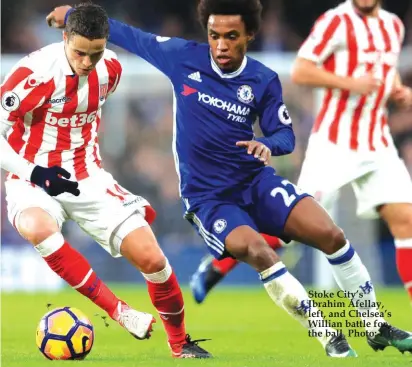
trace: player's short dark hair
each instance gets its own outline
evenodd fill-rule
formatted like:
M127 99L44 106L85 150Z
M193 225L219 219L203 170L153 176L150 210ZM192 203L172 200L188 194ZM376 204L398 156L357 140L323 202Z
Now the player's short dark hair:
M108 38L109 34L109 25L108 16L105 10L99 5L90 2L88 3L83 3L76 5L68 17L66 24L65 29L69 36L74 35L79 35L91 40Z
M262 7L260 0L199 0L197 11L199 20L202 26L206 29L210 15L240 15L245 25L246 32L255 34L260 30Z

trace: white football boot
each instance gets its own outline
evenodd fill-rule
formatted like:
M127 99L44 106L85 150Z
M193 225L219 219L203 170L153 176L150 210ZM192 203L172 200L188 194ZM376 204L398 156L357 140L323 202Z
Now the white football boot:
M122 301L118 303L118 307L113 316L114 319L131 334L136 338L140 340L151 338L150 337L153 330L153 325L156 321L154 317L150 314L138 311L133 309Z

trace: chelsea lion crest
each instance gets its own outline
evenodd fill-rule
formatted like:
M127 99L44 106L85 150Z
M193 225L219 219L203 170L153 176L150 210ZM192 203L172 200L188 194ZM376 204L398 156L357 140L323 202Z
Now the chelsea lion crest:
M254 98L253 92L251 87L247 85L243 85L239 87L237 91L237 96L240 101L248 104L252 102Z
M214 231L219 234L226 228L227 224L226 220L222 219L219 219L214 222L213 227Z

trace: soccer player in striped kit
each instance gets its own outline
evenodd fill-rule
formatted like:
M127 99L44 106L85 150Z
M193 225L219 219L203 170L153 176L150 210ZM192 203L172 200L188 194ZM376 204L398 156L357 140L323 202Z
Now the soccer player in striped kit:
M118 298L98 277L86 259L63 238L61 227L66 220L71 219L114 257L123 256L141 272L146 281L152 303L159 313L166 331L172 356L176 358L206 358L211 356L186 334L184 320L184 302L176 276L158 244L149 224L154 220L155 212L144 198L137 196L120 186L112 176L102 168L97 135L99 129L102 105L115 90L120 80L122 69L114 52L106 49L109 27L107 14L99 5L83 4L76 7L68 19L61 43L51 44L22 59L7 76L1 87L1 132L0 139L2 155L1 167L10 173L5 184L9 219L19 233L31 243L53 271L79 292L105 311L137 339L149 338L155 320L152 315L132 309L128 304Z
M396 15L382 9L380 0L349 0L321 15L300 50L292 72L293 81L302 85L322 88L323 100L311 134L298 185L316 197L329 212L333 212L340 188L351 183L357 199L357 215L363 218L375 218L379 216L386 222L395 240L396 258L398 273L412 301L412 184L410 176L394 145L387 122L388 118L387 103L392 102L401 108L412 108L412 90L402 83L397 67L405 32L402 22Z

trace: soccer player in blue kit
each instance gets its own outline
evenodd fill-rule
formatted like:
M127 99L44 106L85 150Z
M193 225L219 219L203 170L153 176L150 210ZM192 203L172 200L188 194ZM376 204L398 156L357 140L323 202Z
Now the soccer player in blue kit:
M144 59L164 73L172 81L174 96L174 120L173 149L176 167L180 181L180 194L185 206L185 217L196 229L205 241L210 252L217 258L231 256L250 265L257 271L264 286L271 299L316 336L330 357L349 357L357 355L341 332L329 327L299 281L290 274L280 259L264 240L259 232L277 236L286 241L293 239L310 245L324 252L333 269L334 276L344 295L351 298L366 330L368 344L377 351L391 345L401 351L412 351L412 334L393 327L386 322L377 302L373 285L367 270L342 231L316 201L287 180L277 175L274 169L268 165L270 157L288 154L294 150L295 140L291 119L282 98L282 89L278 74L259 62L246 56L247 47L259 30L262 8L259 0L200 0L198 6L199 18L208 35L208 44L153 35L110 18L110 42ZM62 28L70 6L57 7L46 19L57 28ZM253 125L258 118L264 137L256 139Z

